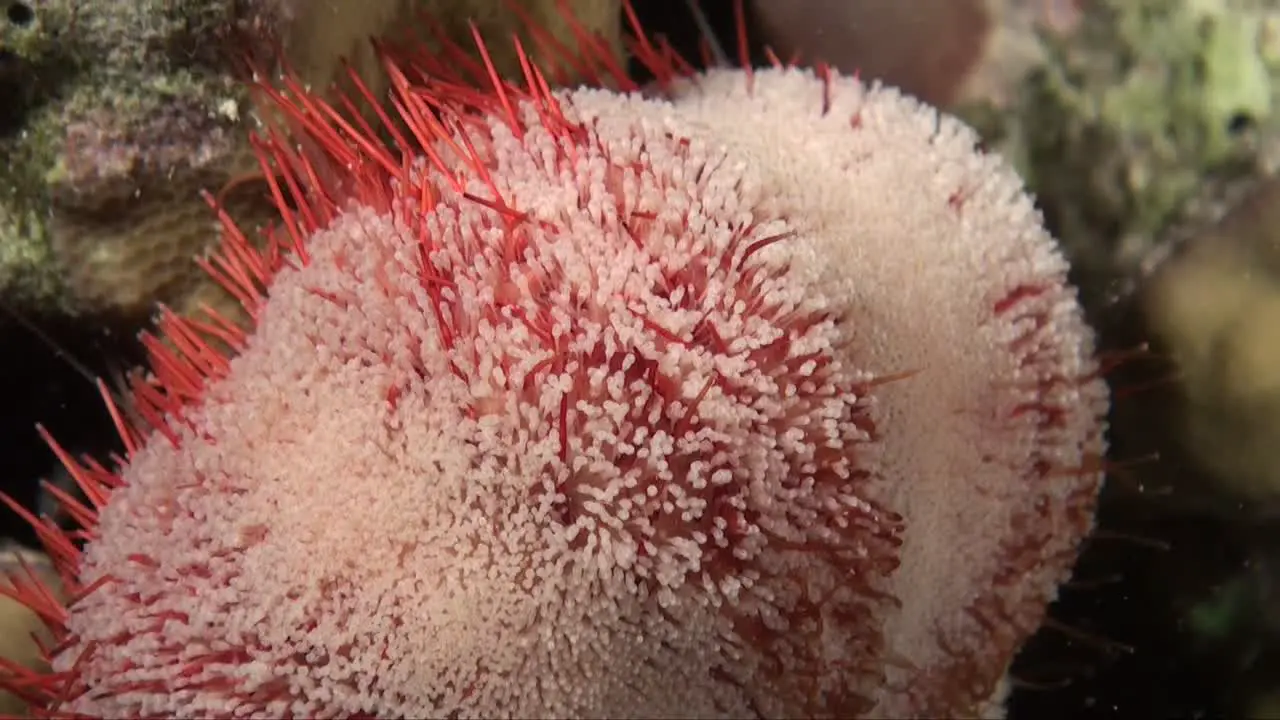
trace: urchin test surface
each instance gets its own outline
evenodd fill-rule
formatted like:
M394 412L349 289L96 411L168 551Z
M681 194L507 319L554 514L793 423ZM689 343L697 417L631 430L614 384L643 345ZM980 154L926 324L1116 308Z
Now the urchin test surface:
M1089 469L1102 456L1107 389L1096 376L1093 339L1066 279L1067 267L1016 175L997 158L981 154L970 129L898 93L834 75L828 87L808 70L762 70L749 81L738 71L718 71L677 83L670 95L682 116L722 140L733 154L750 158L777 203L771 210L801 219L797 269L822 295L847 301L853 309L848 344L859 365L879 373L912 372L912 377L877 388L885 429L878 469L886 480L877 497L906 518L902 563L890 588L905 605L887 624L888 649L920 670L910 674L892 665L876 714L958 711L950 701L977 702L965 688L931 692L965 669L993 689L1012 653L1039 622L1041 612L1070 572L1078 542L1091 526L1093 504L1102 477ZM968 617L977 597L997 620L992 633ZM951 657L938 642L939 634L962 654Z
M561 449L555 424L569 371L538 379L527 397L506 385L546 359L530 351L540 340L532 329L481 322L506 292L546 292L552 267L581 283L587 270L600 282L599 293L580 293L552 319L607 316L594 342L644 351L688 406L712 373L740 378L761 401L748 409L713 391L699 405L708 437L741 458L754 496L822 520L824 508L863 513L869 536L880 529L849 481L819 493L788 486L785 501L764 480L768 473L792 467L803 482L810 465L851 476L854 446L868 439L856 372L832 358L833 325L817 318L796 333L777 319L822 315L823 299L780 275L757 286L774 311L744 313L734 294L750 284L722 282L704 297L722 298L720 340L750 350L795 335L795 353L831 359L817 375L807 360L794 366L813 382L792 388L729 357L658 341L667 333L688 331L707 308L674 308L672 298L692 291L651 290L664 272L694 266L689 257L730 241L713 220L762 214L759 183L736 176L745 166L682 139L666 105L583 93L603 134L631 127L629 136L604 142L626 158L656 162L666 185L602 164L557 167L549 184L543 145L528 153L495 123L491 140L497 179L518 207L574 230L519 273L502 275L493 256L480 251L438 258L453 269L469 326L453 328L472 343L465 352L445 352L419 276L416 230L360 209L312 240L310 267L277 276L259 328L227 380L210 388L177 449L157 440L139 453L102 517L99 540L86 550L85 578L112 571L123 578L76 607L71 623L81 642L113 640L82 669L89 684L143 683L118 697L84 697L74 710L225 715L240 703L262 715L370 712L403 716L459 709L463 714L786 714L768 698L771 679L754 673L750 648L737 647L722 607L732 599L773 620L800 584L775 582L773 601L753 595L751 574L723 574L711 588L699 583L697 540L648 549L668 554L647 576L669 592L638 597L635 549L578 544L577 535L543 533L551 506L528 501L529 490L549 491L545 479L527 469L556 464ZM765 573L795 574L829 596L831 610L857 615L870 602L850 589L847 570L778 551L759 564ZM438 238L492 236L502 224L496 214L464 203L440 209L427 224ZM638 204L662 264L644 259L618 223L601 222L619 195ZM841 641L775 649L840 664L876 635L851 631ZM835 528L774 514L772 529L797 542L831 541ZM627 403L600 401L589 434L599 442ZM606 368L588 368L587 381L605 400L632 387L614 385ZM653 457L672 458L670 438L631 438ZM886 548L871 539L846 550L878 562ZM700 181L703 204L683 202L673 188ZM247 691L293 693L289 700L252 704ZM755 240L786 229L785 223L761 221ZM839 457L814 460L822 442L837 443ZM831 685L855 681L816 671L811 681ZM593 512L603 498L587 494L574 510ZM174 669L200 667L175 686ZM58 659L61 670L75 662L75 648ZM677 428L682 406L661 421ZM467 383L454 377L451 362L467 370ZM574 622L608 632L573 632ZM663 613L644 604L661 595ZM685 466L686 478L708 470ZM708 471L703 484L725 481Z

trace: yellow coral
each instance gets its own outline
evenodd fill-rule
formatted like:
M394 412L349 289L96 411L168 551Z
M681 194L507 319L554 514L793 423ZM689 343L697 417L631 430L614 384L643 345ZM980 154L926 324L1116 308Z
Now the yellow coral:
M1145 292L1144 301L1149 328L1169 351L1180 372L1183 401L1182 438L1188 449L1222 487L1249 499L1268 499L1280 496L1280 331L1280 186L1280 179L1264 183L1251 198L1216 227L1191 240L1186 249L1161 269Z

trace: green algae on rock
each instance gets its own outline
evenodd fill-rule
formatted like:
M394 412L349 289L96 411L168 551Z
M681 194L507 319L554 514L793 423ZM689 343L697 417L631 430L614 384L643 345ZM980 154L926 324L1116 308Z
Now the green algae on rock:
M1045 61L1022 82L1021 102L1009 113L993 113L980 106L966 107L962 114L981 125L985 135L1018 165L1050 216L1091 294L1102 292L1113 280L1132 276L1171 226L1206 218L1188 217L1199 212L1221 212L1221 206L1204 198L1219 195L1215 187L1264 175L1274 167L1280 118L1277 105L1280 75L1280 3L1275 0L1096 0L1069 34L1044 34Z

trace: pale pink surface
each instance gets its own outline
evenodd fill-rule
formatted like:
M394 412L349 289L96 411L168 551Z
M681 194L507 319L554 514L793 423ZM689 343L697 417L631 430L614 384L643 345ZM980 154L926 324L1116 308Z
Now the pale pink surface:
M881 432L873 500L905 517L901 564L888 589L903 606L884 615L888 681L877 693L877 715L946 714L948 694L972 694L957 683L957 664L976 673L978 688L989 688L1068 576L1100 482L1101 418L1106 412L1107 390L1095 374L1092 334L1083 321L1064 261L1015 174L999 158L974 152L979 139L968 127L888 88L869 89L847 78L833 81L827 91L806 72L758 72L749 93L738 72L722 71L684 84L672 94L681 112L761 172L764 185L791 191L774 193L767 209L794 219L801 238L789 249L796 275L818 295L843 299L857 320L841 327L858 366L880 374L916 370L910 378L875 388Z

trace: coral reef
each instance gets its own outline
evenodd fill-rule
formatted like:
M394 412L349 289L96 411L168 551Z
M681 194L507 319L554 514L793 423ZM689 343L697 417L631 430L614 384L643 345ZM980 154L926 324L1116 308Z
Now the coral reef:
M116 2L35 0L10 3L8 16L0 19L0 95L4 109L0 132L0 154L7 160L0 174L0 298L16 306L73 313L120 314L143 318L159 300L186 312L218 296L189 262L216 238L199 191L235 186L258 170L246 136L255 119L254 106L244 87L246 59L271 69L280 46L305 80L323 88L338 78L340 57L347 53L370 80L379 69L361 61L368 37L410 28L423 17L434 17L447 36L470 37L466 19L475 17L484 31L503 38L531 17L549 23L544 40L572 41L575 32L599 32L602 46L618 52L620 18L617 0L585 3L580 26L568 26L549 2L532 3L523 16L500 12L503 0L393 0L371 4L325 1L298 3L281 0L123 0ZM248 226L271 217L263 186L250 184L227 197L226 208ZM506 73L519 70L514 56L495 58ZM528 38L531 48L548 46Z
M192 213L198 187L216 188L246 168L235 161L251 159L239 140L249 98L232 65L237 56L264 57L278 21L268 5L241 0L131 0L127 2L84 2L80 0L37 0L9 6L26 8L0 21L7 69L4 87L7 117L0 147L6 161L0 183L0 213L5 217L0 246L0 295L16 304L75 311L144 312L156 298L174 300L174 288L191 281L190 259L209 240L210 224Z

